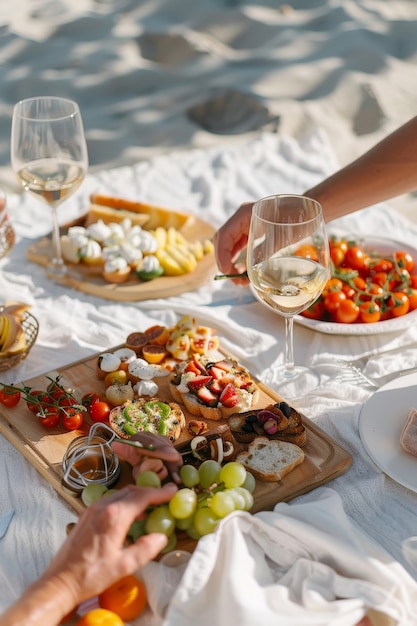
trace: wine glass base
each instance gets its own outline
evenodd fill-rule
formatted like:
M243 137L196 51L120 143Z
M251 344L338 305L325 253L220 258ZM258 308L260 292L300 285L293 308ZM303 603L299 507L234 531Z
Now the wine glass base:
M264 372L261 378L264 383L273 388L282 396L284 400L294 400L302 397L319 386L320 378L318 374L307 367L295 366L290 375L284 366L277 367L272 367Z
M64 277L67 273L68 269L64 262L59 260L55 260L47 265L46 271L48 278L53 279L58 279Z

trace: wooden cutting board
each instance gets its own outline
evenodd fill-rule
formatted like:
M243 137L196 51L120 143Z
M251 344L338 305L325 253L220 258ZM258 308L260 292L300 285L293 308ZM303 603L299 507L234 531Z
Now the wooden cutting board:
M69 443L76 437L89 431L89 423L85 423L82 430L73 432L64 431L62 426L52 430L45 430L38 422L37 418L28 410L25 401L21 400L17 407L11 410L1 405L0 414L0 431L25 457L71 506L77 513L85 509L81 499L70 494L62 486L62 460ZM272 509L279 501L288 501L333 479L346 471L351 463L351 456L320 428L304 415L304 420L307 431L307 443L304 448L305 460L281 481L274 483L257 481L254 495L255 501L253 512ZM61 383L75 389L79 399L85 393L92 391L104 392L104 383L97 378L96 373L97 354L93 357L72 363L60 369ZM272 401L276 402L283 399L270 389L258 381L261 391L259 400L256 406L260 408ZM164 401L172 401L166 377L156 379L159 386L158 396ZM38 389L45 389L49 381L44 374L24 382L30 387ZM119 485L131 481L130 468L123 464ZM178 442L179 446L191 436L185 432ZM184 413L187 419L193 418L184 407Z
M121 284L107 283L97 269L81 264L67 264L68 272L66 276L59 279L60 283L84 293L114 301L139 301L157 298L165 298L178 295L185 292L194 290L214 277L217 268L214 253L210 252L199 261L196 268L193 272L177 276L162 276L148 282L141 282L133 276L126 282ZM201 241L211 238L215 231L214 227L197 217L189 215L178 229L189 242ZM44 237L30 245L27 250L27 257L30 261L46 267L52 259L52 242L50 237ZM80 225L84 223L85 219L78 222ZM61 232L67 232L65 228Z

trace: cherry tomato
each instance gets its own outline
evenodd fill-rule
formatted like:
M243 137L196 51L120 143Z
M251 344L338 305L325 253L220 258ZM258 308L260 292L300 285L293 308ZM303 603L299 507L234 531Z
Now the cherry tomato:
M416 289L417 289L417 275L410 275L410 278L409 283L411 288Z
M366 282L363 277L357 276L353 278L353 282L356 289L360 291L366 291Z
M345 258L345 253L346 251L340 246L335 246L330 248L330 255L331 259L335 266L336 267L338 267L344 262Z
M372 259L370 262L370 268L372 272L378 272L376 273L383 272L388 273L393 270L394 264L390 261L386 259L380 258L378 259Z
M21 397L21 392L18 390L13 388L13 386L5 386L0 389L0 403L8 408L12 408L16 406L19 402Z
M77 405L78 403L76 399L72 396L68 394L64 393L59 400L58 403L60 407L65 408Z
M93 392L88 392L82 396L81 403L87 410L89 412L90 412L91 407L94 403L99 401L100 397L97 393Z
M376 302L368 301L359 305L360 312L359 313L359 318L361 322L368 323L374 323L379 321L381 317L380 307Z
M345 283L340 279L335 277L333 277L328 280L324 289L322 293L323 298L324 297L331 291L340 291L342 290Z
M325 311L324 300L323 298L319 298L308 308L300 314L309 319L314 319L318 320L322 318Z
M81 412L74 407L65 408L65 412L63 414L63 424L66 429L71 431L76 430L80 428L83 422L83 416Z
M390 297L388 303L393 317L399 317L406 314L409 310L409 301L407 296L405 293L396 291Z
M409 288L406 293L409 301L409 310L411 311L417 309L417 289L413 288L415 289Z
M295 256L300 256L305 258L315 260L313 261L318 261L318 253L317 248L313 245L307 244L303 244L298 247L295 252Z
M343 286L342 290L345 294L348 299L352 299L355 297L356 293L355 289L350 285L348 283L344 283Z
M334 314L334 318L336 322L341 323L348 324L356 322L359 316L360 310L358 305L354 301L349 299L344 299L346 300L341 301L339 305Z
M111 408L107 402L101 401L100 400L95 402L91 405L89 413L91 418L94 422L107 422Z
M27 407L31 412L35 414L39 412L43 405L48 403L51 404L51 402L49 398L45 392L41 390L36 389L30 391L31 398L27 400Z
M410 273L413 271L414 267L414 260L412 256L408 253L403 251L396 251L394 255L395 260L396 259L397 263L400 268L404 268Z
M344 262L345 266L355 270L362 270L368 267L369 261L369 257L367 253L359 246L351 246L346 252Z
M371 273L372 281L375 284L377 284L384 288L387 286L388 278L388 274L385 272L380 271L380 272Z
M394 292L397 288L401 288L400 289L406 285L409 285L410 279L410 275L408 271L404 268L393 274L392 280L390 280L389 285L389 290Z
M48 429L56 427L58 425L60 418L60 410L56 407L50 407L42 411L38 412L37 415L39 422L43 427Z
M346 300L346 294L342 291L331 291L324 297L324 306L326 311L332 314L338 309L342 301Z

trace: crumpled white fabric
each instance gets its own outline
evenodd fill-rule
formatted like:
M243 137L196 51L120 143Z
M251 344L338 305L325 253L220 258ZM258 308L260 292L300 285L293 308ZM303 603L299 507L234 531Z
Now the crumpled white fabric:
M216 532L205 537L200 541L184 573L179 571L180 582L171 580L176 570L170 570L171 579L165 590L162 584L166 568L156 563L143 572L145 582L155 588L154 577L159 576L159 595L149 597L153 610L161 615L166 611L163 626L195 626L197 615L199 626L251 626L258 624L265 626L354 626L367 614L372 617L372 624L395 624L409 626L417 624L417 584L405 570L350 520L344 511L341 499L333 489L323 487L289 504L280 502L274 510L251 515L238 511L223 520ZM173 590L172 600L167 609L166 604Z

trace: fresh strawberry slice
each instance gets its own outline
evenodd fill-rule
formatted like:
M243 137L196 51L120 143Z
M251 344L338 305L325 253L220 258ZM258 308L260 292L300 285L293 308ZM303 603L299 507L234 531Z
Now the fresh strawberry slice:
M238 401L238 395L234 386L230 382L223 390L219 398L220 403L227 408L231 408L237 405Z
M210 391L207 387L200 387L202 388L198 389L197 394L198 398L205 404L209 406L216 406L218 401L218 400L217 396Z
M185 365L184 371L188 373L190 372L196 374L196 375L200 375L201 374L201 370L198 368L194 362L195 361L189 361L186 366Z
M214 378L208 385L208 386L210 390L211 391L217 395L221 394L224 388L224 387L221 382L221 381Z
M233 367L232 363L231 363L226 360L219 360L221 361L216 361L215 366L220 369L224 370L225 372L229 372L232 368Z
M193 378L187 382L188 387L191 391L195 391L208 384L213 380L211 376L199 375L198 375Z
M226 373L225 370L220 368L216 367L216 365L212 365L209 369L209 371L210 375L214 378L219 380L224 377L225 373Z
M251 379L247 379L247 380L242 381L239 385L240 388L246 390L252 390L254 383Z
M193 362L196 367L202 374L207 375L208 373L205 368L203 364L201 363L199 359L199 355L196 353L194 353L193 356Z

